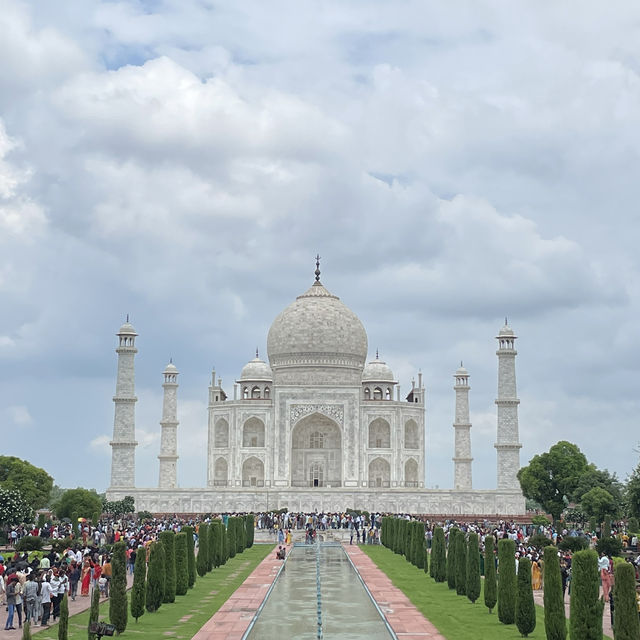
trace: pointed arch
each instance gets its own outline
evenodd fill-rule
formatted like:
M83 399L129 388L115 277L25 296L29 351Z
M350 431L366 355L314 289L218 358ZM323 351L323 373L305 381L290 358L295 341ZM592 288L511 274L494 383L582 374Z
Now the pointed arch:
M419 437L418 426L415 420L410 419L405 423L404 432L404 447L407 449L419 449Z
M369 463L368 474L368 481L369 487L376 487L381 488L390 486L390 465L388 461L378 456Z
M390 425L388 421L379 417L374 420L369 424L368 443L369 448L390 448L391 444Z
M242 466L242 487L252 487L256 486L260 487L264 486L264 462L255 456L251 456L245 460Z
M216 459L214 466L214 486L226 486L228 482L228 463L224 457L220 457Z
M221 418L216 421L215 425L214 434L214 442L216 448L227 448L229 445L229 426L227 420L223 418Z
M265 447L265 425L259 418L251 417L243 424L243 447Z
M418 462L413 458L411 458L406 461L404 470L405 482L405 487L417 487L419 482L418 477Z

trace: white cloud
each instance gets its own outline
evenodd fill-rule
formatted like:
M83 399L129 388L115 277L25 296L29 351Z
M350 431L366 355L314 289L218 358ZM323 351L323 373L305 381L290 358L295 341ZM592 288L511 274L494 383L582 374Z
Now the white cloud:
M8 407L6 411L13 424L19 427L25 427L30 425L34 422L28 408L22 405L14 405Z

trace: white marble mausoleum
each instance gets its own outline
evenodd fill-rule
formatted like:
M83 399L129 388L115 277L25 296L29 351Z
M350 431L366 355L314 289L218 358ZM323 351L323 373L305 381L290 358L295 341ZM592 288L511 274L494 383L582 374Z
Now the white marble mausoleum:
M230 399L213 371L208 392L208 440L206 449L207 479L206 488L182 488L177 485L178 439L178 370L171 361L164 371L164 399L162 413L158 488L135 487L135 403L134 366L136 330L128 321L118 331L118 365L112 450L111 484L106 495L112 501L132 494L138 511L184 513L270 510L286 507L293 511L341 511L349 508L401 512L440 514L514 515L524 513L525 505L516 475L519 468L519 444L515 367L515 335L507 323L498 334L497 463L497 489L479 490L472 488L471 424L469 418L469 374L462 366L455 372L454 465L453 489L425 489L425 392L421 373L404 399L390 367L377 356L368 360L367 334L357 315L322 285L317 264L315 283L281 312L272 323L267 340L268 363L257 356L243 367Z

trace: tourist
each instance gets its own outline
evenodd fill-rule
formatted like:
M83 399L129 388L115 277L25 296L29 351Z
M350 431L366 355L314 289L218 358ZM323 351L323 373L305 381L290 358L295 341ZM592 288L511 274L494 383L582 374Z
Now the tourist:
M36 616L37 610L37 595L38 585L35 579L35 572L32 571L29 575L23 589L23 598L25 614L25 620L33 624L35 620L37 620Z
M17 576L12 576L9 580L6 589L6 598L8 615L5 626L5 630L16 630L13 625L16 602L16 586L18 582Z
M105 578L105 587L104 589L105 597L109 597L109 589L112 576L112 567L109 556L107 556L101 570L101 578Z
M611 571L612 565L611 561L603 551L598 560L598 568L600 572L604 602L608 601L609 597L609 593L611 589L613 581L612 578L613 575Z
M81 597L88 597L89 593L91 580L92 570L91 562L89 558L85 558L81 572Z
M81 576L81 572L80 567L74 559L70 565L69 578L70 592L72 601L75 601L77 594L78 588L78 584L80 580Z
M48 622L51 610L51 598L52 592L51 587L48 576L43 580L41 586L41 599L42 609L41 626L45 627L49 626Z

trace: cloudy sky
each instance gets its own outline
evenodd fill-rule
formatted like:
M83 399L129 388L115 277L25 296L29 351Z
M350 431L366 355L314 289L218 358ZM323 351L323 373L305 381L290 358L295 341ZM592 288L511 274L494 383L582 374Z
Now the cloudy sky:
M21 456L48 470L60 486L107 488L116 364L114 335L128 312L138 332L137 485L156 486L163 369L171 356L180 370L179 485L204 487L207 384L214 365L228 391L257 346L264 354L268 329L276 314L312 283L315 253L322 254L322 282L358 314L368 331L371 356L377 347L406 391L420 368L427 388L427 486L452 486L454 372L462 358L470 373L475 488L495 488L496 335L506 316L517 333L522 464L562 438L577 443L593 463L625 477L637 464L640 365L638 177L640 170L640 6L635 3L446 2L269 2L40 0L0 1L0 407L3 453Z

